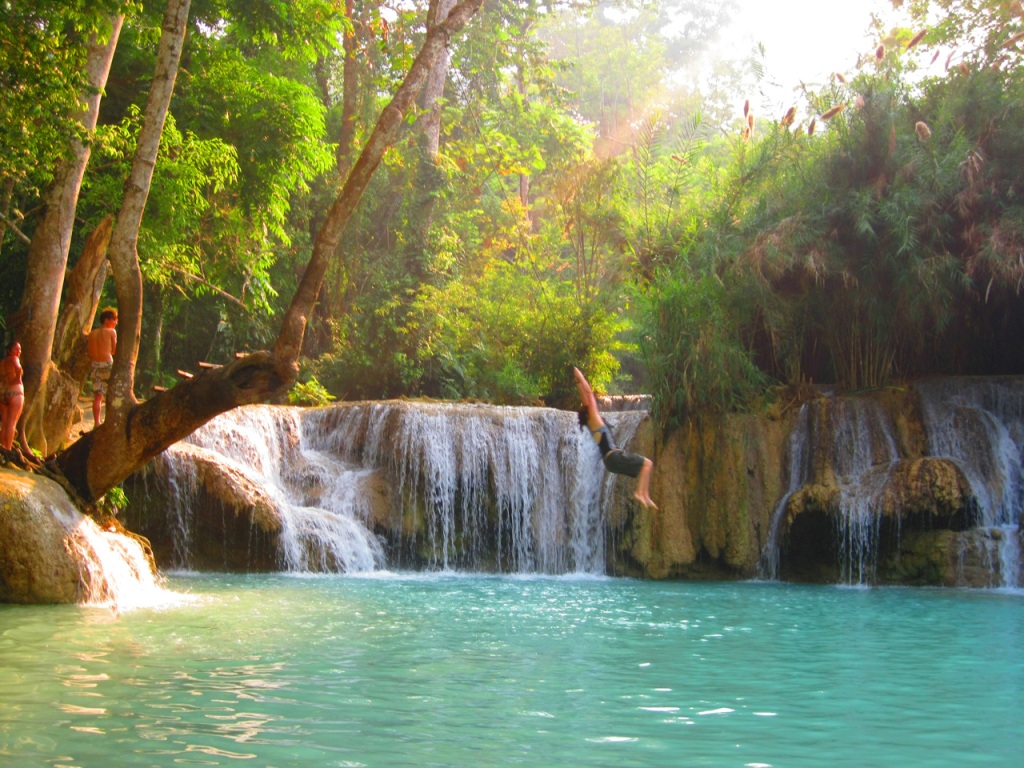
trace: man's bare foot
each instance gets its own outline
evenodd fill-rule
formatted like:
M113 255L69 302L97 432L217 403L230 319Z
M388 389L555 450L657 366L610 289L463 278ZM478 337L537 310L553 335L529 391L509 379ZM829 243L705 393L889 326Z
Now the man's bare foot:
M634 498L646 508L652 508L657 509L657 506L649 496L638 493L634 493Z

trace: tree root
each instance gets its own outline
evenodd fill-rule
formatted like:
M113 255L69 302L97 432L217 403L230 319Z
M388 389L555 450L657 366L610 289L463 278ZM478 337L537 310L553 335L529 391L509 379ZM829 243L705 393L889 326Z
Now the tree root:
M30 471L35 472L44 465L34 454L25 454L18 446L11 449L6 449L0 448L0 465L5 466L13 466L26 471Z

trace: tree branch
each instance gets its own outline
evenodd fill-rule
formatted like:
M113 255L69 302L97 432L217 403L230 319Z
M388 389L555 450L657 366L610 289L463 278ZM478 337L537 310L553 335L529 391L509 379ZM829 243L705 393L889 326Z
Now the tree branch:
M0 219L21 241L27 245L31 245L31 239L25 235L7 215L1 212L0 213Z
M234 303L243 309L248 309L243 301L214 285L204 278L194 274L174 265L168 264L164 264L163 266L187 278L203 285L221 297Z

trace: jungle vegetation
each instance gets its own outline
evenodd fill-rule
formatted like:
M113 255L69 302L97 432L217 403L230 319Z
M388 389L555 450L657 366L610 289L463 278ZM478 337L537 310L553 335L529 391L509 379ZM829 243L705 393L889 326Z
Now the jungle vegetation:
M665 82L705 49L735 4L702 0L622 1L613 17L595 3L489 0L445 34L407 110L388 111L435 28L465 3L413 0L390 5L341 0L0 0L0 270L0 309L8 338L23 338L33 315L32 249L72 159L81 167L80 187L64 230L64 260L39 280L67 304L72 271L111 215L124 219L172 5L185 6L180 51L135 243L141 309L135 354L123 364L131 400L145 401L201 362L229 365L242 354L271 349L296 359L297 372L260 387L258 396L304 402L417 396L563 405L571 395L573 364L606 392L649 391L660 426L671 429L699 414L745 408L770 390L826 383L850 391L935 374L1024 374L1022 279L1024 275L1024 9L1002 0L907 0L908 26L874 29L877 42L854 70L797 90L788 105L764 105L757 100L757 60L717 69L710 84L665 89ZM133 266L112 256L113 279L101 280L78 324L86 330L97 306L120 305ZM381 150L342 223L331 216L373 145ZM282 342L296 296L312 292L315 305L289 343ZM106 45L110 72L100 86L89 67ZM119 481L113 476L76 484L96 496ZM743 110L730 100L741 85L752 90ZM691 20L666 39L666 22L683 16ZM374 143L387 116L397 119L381 145ZM320 252L323 284L308 280ZM323 238L327 221L336 222L336 244Z

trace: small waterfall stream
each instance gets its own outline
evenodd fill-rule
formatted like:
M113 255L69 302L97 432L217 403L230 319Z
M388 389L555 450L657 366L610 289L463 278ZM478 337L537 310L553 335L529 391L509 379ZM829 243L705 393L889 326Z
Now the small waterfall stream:
M837 487L839 512L835 521L841 583L861 585L872 581L877 563L877 549L881 520L881 495L894 465L900 458L889 417L878 401L862 398L823 398L803 404L789 441L788 450L789 481L787 489L774 508L767 541L760 558L760 573L763 578L775 579L779 578L780 536L791 497L812 480L813 463L823 460L834 474Z
M113 608L120 611L138 607L165 604L170 596L158 583L145 553L137 540L118 532L104 530L91 518L70 509L66 510L54 509L53 514L67 532L66 545L77 557L84 572L82 582L86 589L81 601L87 605Z
M828 432L832 438L830 456L840 491L840 514L837 520L837 537L840 544L839 558L842 583L862 585L873 581L877 562L879 531L882 517L881 496L895 463L900 458L888 415L877 401L858 398L835 399L827 411L830 422Z
M977 526L993 531L993 571L998 572L1002 587L1014 587L1020 584L1020 545L1018 535L1024 496L1024 380L995 378L991 379L957 379L928 381L919 386L930 451L934 455L953 459L966 476L978 505Z
M382 402L309 409L251 406L218 417L188 438L189 448L210 452L216 459L265 489L281 517L282 568L291 571L354 571L421 566L441 570L603 574L606 570L606 517L615 478L604 470L595 443L577 426L575 414L549 409L450 404ZM176 568L190 569L191 508L195 497L195 479L189 458L183 454L169 470L177 518L173 525ZM621 411L610 416L619 444L629 444L646 413ZM373 530L401 532L405 546L389 548Z
M806 449L810 442L810 408L805 402L800 409L796 425L790 435L787 450L787 462L789 469L789 479L786 491L776 504L773 510L767 542L761 553L759 572L761 578L775 581L779 578L780 542L779 537L789 500L810 478L809 454Z
M875 581L883 516L882 501L895 467L903 460L890 416L878 400L860 397L824 397L803 405L788 442L788 485L773 511L769 532L761 554L759 571L762 578L779 579L780 557L791 498L809 484L826 482L831 473L838 493L835 529L841 583L862 585ZM926 435L925 457L953 460L966 478L977 507L975 524L987 534L981 538L990 544L989 562L994 586L1017 587L1021 582L1019 529L1024 498L1024 380L1018 379L936 379L915 384ZM897 539L900 535L900 515L892 515Z

